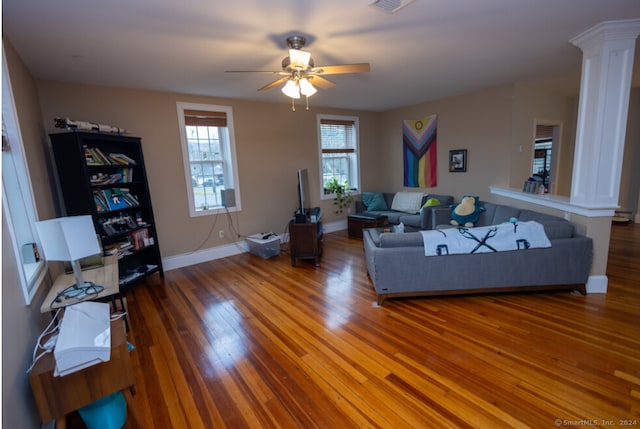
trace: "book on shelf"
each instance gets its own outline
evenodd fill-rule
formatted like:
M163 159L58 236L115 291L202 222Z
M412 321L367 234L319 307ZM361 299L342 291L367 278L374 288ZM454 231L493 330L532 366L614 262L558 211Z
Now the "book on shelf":
M128 207L127 201L122 193L119 188L113 188L102 191L107 195L107 200L110 210L114 210L123 209Z
M108 205L104 199L103 201L102 195L100 191L94 191L93 194L94 201L96 208L97 212L99 212L99 213L108 211Z
M125 256L132 254L131 250L134 246L128 239L122 241L111 244L104 247L104 252L106 256L117 255L117 259L121 259Z
M84 146L85 161L87 165L109 165L113 163L110 160L99 148Z
M87 146L85 145L83 148L85 159L85 161L87 165L101 165L101 164L100 160L96 159L93 154Z
M107 156L98 147L90 147L85 145L83 147L86 165L96 166L105 165L136 165L136 161L123 153L111 153Z
M128 235L133 243L134 250L139 250L143 248L153 244L153 238L149 237L149 232L147 228L143 228L132 232Z
M102 212L123 209L140 205L138 198L130 192L129 188L111 188L109 189L102 189L93 191L95 205L98 212Z
M134 207L140 205L140 203L137 197L131 193L129 189L127 188L119 188L120 193L122 194L125 199L126 202L129 207Z
M113 163L123 165L136 165L136 161L129 157L121 153L110 153L109 156L110 159Z
M119 183L129 183L133 181L133 169L129 168L123 168L111 174L101 172L91 175L90 180L92 185L105 185Z

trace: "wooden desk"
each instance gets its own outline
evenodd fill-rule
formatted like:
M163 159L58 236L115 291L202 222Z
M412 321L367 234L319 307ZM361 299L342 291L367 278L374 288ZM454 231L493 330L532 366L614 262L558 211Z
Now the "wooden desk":
M119 319L111 323L111 352L109 361L94 365L62 377L54 377L55 358L51 352L38 361L30 374L30 382L42 423L57 419L58 423L57 427L64 427L64 421L67 414L113 393L123 391L129 403L134 386L134 374L127 344L123 321ZM136 414L130 413L135 418Z
M86 300L98 301L105 298L111 298L113 303L114 297L120 294L119 283L119 273L117 256L103 257L103 266L101 267L83 271L83 280L105 287L99 294L80 300L71 298L67 299L63 298L60 302L54 302L59 293L76 282L73 274L64 274L59 276L55 281L43 302L40 309L41 313L47 312Z

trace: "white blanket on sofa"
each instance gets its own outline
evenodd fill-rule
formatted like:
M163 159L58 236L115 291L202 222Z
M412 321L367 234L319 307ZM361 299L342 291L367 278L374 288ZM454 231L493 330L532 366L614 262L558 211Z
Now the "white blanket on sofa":
M422 231L425 251L425 256L433 256L451 254L466 254L492 252L551 247L551 244L541 224L534 221L507 223L492 226L472 228L458 227L438 230Z

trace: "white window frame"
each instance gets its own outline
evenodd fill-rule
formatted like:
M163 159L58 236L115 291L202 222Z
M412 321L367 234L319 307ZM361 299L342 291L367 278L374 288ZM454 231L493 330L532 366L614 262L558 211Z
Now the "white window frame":
M356 178L356 190L351 192L353 195L357 195L361 193L360 162L359 139L359 118L355 116L334 115L324 114L317 114L317 121L318 144L319 174L319 191L321 200L325 200L334 199L336 195L333 193L325 194L324 189L323 160L322 145L321 122L323 120L353 121L354 125L354 141L355 163L356 172L351 175ZM353 187L352 181L350 181L348 186Z
M46 272L46 263L43 257L33 263L23 263L21 245L18 241L18 237L30 236L34 243L41 249L35 226L37 220L32 186L19 125L16 110L4 49L2 53L2 111L3 127L8 139L11 156L7 156L7 161L13 162L8 172L3 169L2 188L2 212L8 227L8 233L15 257L17 274L26 305L30 305L34 297L43 283ZM16 204L23 204L20 209L21 214L26 214L26 220L20 216L12 216L11 207ZM21 198L13 198L9 195L19 194ZM6 186L10 186L11 192L7 192ZM10 287L13 285L3 285L3 287Z
M231 107L227 106L182 102L177 102L177 110L179 129L182 151L186 185L187 191L190 217L195 217L211 215L215 215L221 212L232 212L241 210L240 191L240 187L238 175L233 116ZM195 207L195 200L193 192L191 166L185 120L185 110L198 110L214 112L226 112L228 135L228 154L225 155L225 161L231 168L232 183L235 200L235 205L232 207L214 206L210 208L197 211Z

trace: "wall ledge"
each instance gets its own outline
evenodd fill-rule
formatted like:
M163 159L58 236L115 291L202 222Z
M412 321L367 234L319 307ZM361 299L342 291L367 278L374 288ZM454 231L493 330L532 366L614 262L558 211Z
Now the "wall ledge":
M490 191L492 194L527 202L564 211L570 213L581 215L587 217L610 217L614 216L616 207L586 207L570 203L569 197L550 194L539 195L539 194L526 193L514 188L506 188L491 186Z

